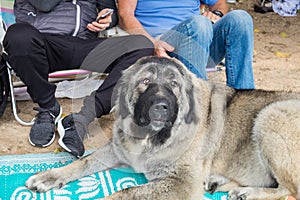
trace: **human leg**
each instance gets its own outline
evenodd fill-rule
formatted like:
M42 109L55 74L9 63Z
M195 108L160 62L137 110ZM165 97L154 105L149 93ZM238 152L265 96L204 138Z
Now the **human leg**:
M213 26L213 30L214 34L212 42L210 48L210 57L208 63L208 67L213 67L220 63L225 56L225 61L227 81L227 85L228 85L237 89L254 89L254 79L252 67L253 55L253 47L254 43L253 34L253 22L251 16L247 12L240 10L236 10L228 13L216 23Z
M55 96L54 96L56 88L55 84L48 82L48 73L55 71L69 69L79 68L81 63L89 52L103 40L85 40L75 37L46 34L40 33L37 29L30 25L17 23L8 28L4 41L4 46L5 50L8 54L8 60L14 70L27 87L28 92L33 101L43 108L47 108L52 107L55 103Z
M8 54L8 60L10 64L16 73L20 78L27 86L27 90L31 97L34 102L39 104L40 107L47 108L52 107L55 103L54 93L56 88L54 84L48 82L49 65L47 60L46 51L44 47L44 36L38 30L31 26L26 24L14 24L8 28L6 35L3 42L5 50Z
M3 44L8 55L8 60L14 70L20 78L27 86L27 90L33 101L40 106L34 110L39 111L35 118L35 122L31 129L29 136L29 141L32 145L44 147L49 145L54 141L55 135L55 124L61 116L61 108L54 96L56 87L55 84L48 82L48 75L51 71L80 67L75 63L82 62L85 53L94 47L90 44L83 48L78 47L85 41L74 37L57 36L40 33L37 29L30 25L24 24L14 24L8 28ZM75 52L75 46L84 51L79 56L74 56ZM94 42L95 47L99 42Z
M199 77L206 80L207 79L206 68L209 52L209 48L212 40L213 34L212 25L210 21L205 16L197 15L182 22L168 31L162 35L160 39L170 44L175 47L175 51L169 54L176 57L183 62L188 69L194 73Z
M48 79L49 67L44 46L44 38L42 34L32 26L24 24L14 24L8 28L3 44L6 52L8 53L8 60L14 70L20 78L27 86L27 90L34 102L38 103L40 107L38 108L34 108L38 113L35 118L35 121L31 129L29 136L29 142L34 146L38 146L45 147L49 145L54 141L55 135L54 133L55 129L55 122L61 117L61 110L60 106L56 101L54 97L55 88L56 88L54 84L48 83Z
M59 143L63 148L75 156L78 157L82 156L84 152L83 140L88 131L87 126L91 122L97 117L99 118L103 115L108 114L114 104L113 92L114 88L122 74L122 71L126 69L137 61L139 58L153 54L153 44L143 36L135 36L131 35L117 38L108 39L106 42L113 44L115 40L121 40L121 46L117 45L107 45L110 47L101 50L105 51L103 56L107 55L114 59L108 67L107 67L104 72L109 74L108 75L101 86L89 96L84 99L84 104L79 113L72 114L59 121L58 126L58 131L61 137ZM124 46L128 46L124 50L120 51ZM93 71L99 71L95 67ZM91 70L89 66L85 68ZM116 53L119 55L111 55ZM105 63L110 63L110 62L105 61Z

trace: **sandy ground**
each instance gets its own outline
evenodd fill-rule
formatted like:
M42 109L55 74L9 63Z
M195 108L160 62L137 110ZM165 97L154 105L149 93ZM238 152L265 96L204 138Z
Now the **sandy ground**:
M255 76L255 84L258 89L275 90L287 90L300 91L300 14L296 17L282 17L275 13L260 14L253 11L253 6L256 0L245 0L242 2L234 4L230 4L231 9L242 9L248 11L253 18L255 29L255 47L253 67ZM19 124L14 118L12 114L10 104L9 104L4 115L0 120L0 155L33 153L52 152L58 150L57 139L50 147L42 148L32 147L29 143L27 138L30 128ZM113 121L113 117L109 115L94 121L90 126L90 137L85 140L86 149L94 149L102 143L106 142L111 130L111 125ZM83 100L59 99L59 101L63 107L64 115L79 110ZM35 105L29 101L18 102L19 110L23 118L29 120L33 117L35 113L32 109ZM224 72L209 73L210 78L215 81L224 81Z

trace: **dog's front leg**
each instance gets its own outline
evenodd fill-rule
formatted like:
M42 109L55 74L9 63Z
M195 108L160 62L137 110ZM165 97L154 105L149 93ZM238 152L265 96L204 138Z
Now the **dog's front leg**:
M112 168L118 165L119 161L115 155L111 144L110 143L99 149L93 153L85 157L75 161L69 165L62 167L58 168L54 168L46 171L41 172L32 176L26 181L26 185L28 189L36 191L43 192L47 191L53 188L60 188L67 183L78 179L84 176L92 174L98 171L102 171L106 169Z
M212 193L220 191L225 192L229 191L234 188L240 187L241 185L237 182L233 180L227 178L221 175L210 175L209 180L204 183L204 188L206 192Z
M287 189L280 186L277 188L268 188L248 187L240 187L234 188L229 191L229 194L228 199L231 200L269 200L280 199L281 197L291 195L292 193L288 190Z
M122 190L102 199L103 200L122 200L126 199L131 200L156 200L154 199L161 200L184 200L182 199L191 200L199 200L202 194L201 192L197 193L191 190L191 185L187 185L181 180L173 178L165 178L167 179L162 179L147 183L147 184L129 188Z

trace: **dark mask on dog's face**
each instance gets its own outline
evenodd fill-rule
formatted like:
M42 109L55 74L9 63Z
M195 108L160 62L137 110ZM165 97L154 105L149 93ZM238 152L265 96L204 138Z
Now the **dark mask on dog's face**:
M176 119L177 114L178 110L177 99L173 93L171 89L166 86L160 86L155 83L149 85L146 91L143 92L139 97L134 109L134 119L136 123L140 126L145 126L150 125L153 130L160 130L164 127L168 126L172 126L172 125Z

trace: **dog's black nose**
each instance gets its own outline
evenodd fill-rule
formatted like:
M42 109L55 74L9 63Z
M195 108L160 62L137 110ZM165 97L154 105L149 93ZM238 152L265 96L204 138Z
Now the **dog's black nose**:
M151 107L152 111L162 114L168 112L169 108L170 108L170 104L166 98L160 97L162 98L156 98L153 102Z
M168 105L166 102L159 102L153 105L153 109L158 112L166 112L167 111L169 106Z
M151 120L159 121L163 121L162 122L167 120L169 112L169 104L167 100L162 98L162 99L160 98L155 100L149 110L149 116Z

